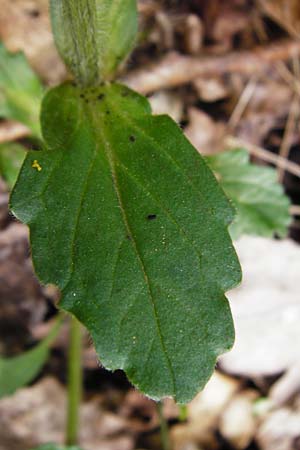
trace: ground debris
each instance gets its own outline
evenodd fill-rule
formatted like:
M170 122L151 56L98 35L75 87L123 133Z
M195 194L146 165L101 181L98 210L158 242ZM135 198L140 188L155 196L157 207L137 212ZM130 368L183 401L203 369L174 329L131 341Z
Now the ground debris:
M13 1L7 0L1 0L0 17L0 38L10 51L16 51L23 50L28 58L32 66L42 78L48 83L59 83L66 75L66 70L54 46L53 39L50 29L50 25L48 13L48 0L17 0Z
M194 400L188 405L188 419L187 423L178 424L173 427L171 431L171 435L175 450L183 450L189 445L199 445L209 449L214 448L218 448L215 432L218 427L218 423L223 410L233 397L240 387L239 381L216 372L210 380L204 390L196 396Z
M299 103L300 87L300 9L298 0L185 0L138 0L141 31L138 45L119 77L131 87L148 95L154 114L170 114L202 154L213 154L226 148L246 148L256 163L273 165L278 169L285 189L291 197L295 218L292 228L292 236L300 242L300 194L299 109L290 128L291 105ZM180 410L172 400L164 400L164 414L170 425L173 450L295 450L300 448L299 343L299 247L290 240L279 241L244 237L237 245L244 271L244 285L228 295L232 304L237 334L234 350L220 359L217 370L205 389L187 407L187 420L179 421ZM106 372L101 366L90 339L86 334L84 341L83 360L86 394L82 409L81 443L84 450L161 450L158 415L155 402L133 390L123 374ZM59 293L51 286L41 287L35 278L29 255L28 232L26 227L17 223L8 210L8 189L4 182L0 181L0 351L3 355L16 354L33 345L47 335ZM56 380L65 381L65 362L68 344L68 324L66 320L52 350L49 362L33 385L0 402L0 450L26 450L46 441L63 442L65 415L65 387ZM48 0L1 0L0 17L0 38L11 51L23 49L33 67L47 85L57 84L69 77L54 47L48 14ZM0 120L0 143L17 140L30 148L29 129L19 123ZM135 135L128 134L128 138L134 143ZM49 378L49 373L55 373L57 378Z
M47 377L32 387L19 390L14 396L2 399L0 403L0 450L22 450L32 448L43 443L54 442L63 444L64 436L66 397L65 389L53 378ZM100 441L102 449L109 450L133 450L133 438L128 430L126 421L119 416L103 410L101 406L101 401L96 397L91 401L83 404L81 411L82 430L80 439L84 442L84 450L98 450Z
M300 438L299 424L300 418L300 412L291 410L286 408L282 408L270 414L258 431L257 440L260 446L261 450L296 450L299 448Z
M271 376L278 375L298 363L300 356L300 348L294 343L300 341L300 299L298 285L298 280L300 268L300 247L290 239L281 241L264 238L250 237L243 237L235 244L243 269L243 283L240 287L229 293L229 297L235 322L236 332L236 342L232 351L221 357L220 362L221 366L227 373L255 378L262 376ZM283 277L282 273L283 266L285 270Z
M286 61L296 56L300 56L300 42L292 40L284 40L265 46L260 46L251 50L238 51L218 56L204 56L198 57L186 56L173 51L157 62L152 64L145 68L141 68L127 74L123 81L130 87L140 92L145 94L165 88L179 86L190 82L200 77L205 77L237 72L249 76L266 71L270 66L278 61Z
M258 419L254 414L254 410L253 406L254 402L258 397L258 391L247 389L249 390L244 390L233 398L222 414L220 422L220 431L226 440L231 443L234 448L240 450L246 449L255 437L258 424Z

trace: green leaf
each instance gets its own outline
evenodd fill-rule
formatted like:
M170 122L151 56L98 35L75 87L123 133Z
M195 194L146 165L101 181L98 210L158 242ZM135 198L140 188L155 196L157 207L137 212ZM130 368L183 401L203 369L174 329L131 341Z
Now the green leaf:
M212 156L206 158L208 163L217 176L226 194L232 201L237 210L237 214L233 223L230 228L230 232L233 238L237 238L243 234L250 234L271 237L275 234L281 237L285 237L288 231L288 227L291 222L291 217L289 211L290 202L288 198L284 193L282 186L277 179L277 174L275 170L269 167L258 166L249 162L249 156L247 151L243 149L235 149Z
M82 449L76 446L61 446L56 444L48 443L50 444L45 444L30 450L80 450Z
M0 144L0 174L7 183L10 189L12 189L15 183L26 154L25 149L22 145L15 143L6 143L4 144Z
M40 137L39 118L40 108L43 92L43 88L39 80L29 65L23 53L19 52L13 54L8 52L2 44L0 44L0 117L16 120L28 126L35 137Z
M117 68L133 47L137 32L137 11L136 0L50 0L50 5L53 33L57 47L62 57L80 85L85 86L97 85L102 80L110 79L114 74Z
M38 447L34 449L30 449L33 450L80 450L82 449L76 446L62 446L55 444L51 444L51 443L49 444L45 444Z
M13 394L17 389L31 382L36 377L47 360L49 355L49 347L55 338L60 328L61 321L59 318L47 337L33 349L15 357L7 358L0 357L0 398Z
M205 385L215 365L217 356L232 346L234 333L230 311L224 292L240 281L240 268L227 228L233 217L233 210L204 161L187 140L177 125L168 116L152 116L146 99L120 85L106 85L99 88L82 91L68 84L50 91L44 100L42 110L42 129L48 150L28 154L11 199L13 213L30 226L34 265L41 281L58 285L63 293L59 307L74 314L88 329L92 336L102 363L109 369L124 369L132 382L153 399L172 395L179 403L186 403ZM35 169L37 162L42 170Z

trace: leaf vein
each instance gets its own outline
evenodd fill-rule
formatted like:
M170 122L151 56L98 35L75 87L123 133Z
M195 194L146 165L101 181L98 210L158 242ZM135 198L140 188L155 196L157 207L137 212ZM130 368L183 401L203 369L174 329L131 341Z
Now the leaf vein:
M114 157L109 142L105 137L103 131L99 130L99 134L102 139L109 164L111 168L112 179L115 191L119 204L122 215L124 225L126 230L128 234L132 236L131 242L134 250L136 254L138 260L140 264L149 295L154 316L161 347L166 359L172 381L173 389L173 396L176 397L176 386L175 375L173 367L165 345L162 333L159 317L157 310L156 304L152 290L149 278L147 274L144 262L141 256L139 251L130 226L128 220L126 212L124 208L123 202L118 184L117 174L116 174Z

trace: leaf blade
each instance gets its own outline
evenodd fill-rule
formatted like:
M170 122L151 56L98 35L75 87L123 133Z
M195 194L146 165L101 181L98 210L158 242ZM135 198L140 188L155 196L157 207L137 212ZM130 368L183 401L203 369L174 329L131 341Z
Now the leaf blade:
M19 388L32 381L39 372L47 360L49 353L49 346L55 338L59 330L61 324L61 320L57 320L56 324L53 327L48 336L35 347L15 357L7 358L0 357L0 398L14 393Z
M41 152L38 159L43 169L40 173L32 168L34 154L29 154L12 197L12 208L15 214L30 224L34 265L42 281L56 283L62 290L61 308L73 313L90 331L103 364L111 369L123 368L132 382L148 395L156 399L170 395L182 403L189 401L209 378L218 354L231 348L234 335L231 316L224 292L240 281L240 268L226 228L234 216L232 209L205 163L172 120L164 116L152 116L146 99L119 85L107 85L95 90L80 91L68 84L50 92L44 102L42 117L46 145L52 150ZM61 151L61 142L66 138L57 129L57 123L69 125L66 147Z
M29 65L23 53L11 53L7 51L3 44L0 43L0 116L6 118L18 121L29 127L35 137L40 137L39 118L40 108L43 92L43 87L40 81Z
M281 237L286 237L291 220L291 216L289 212L290 201L284 193L283 188L277 180L277 175L275 170L269 167L264 167L258 166L249 162L249 156L247 151L243 149L233 149L214 156L206 157L207 161L211 168L217 173L220 178L220 182L225 192L233 202L237 210L237 214L235 219L230 228L233 237L237 238L243 234L252 234L267 237L273 237L276 233Z
M26 149L21 145L17 143L5 143L0 145L0 174L4 179L7 183L10 189L12 189L17 179L17 177L25 157Z

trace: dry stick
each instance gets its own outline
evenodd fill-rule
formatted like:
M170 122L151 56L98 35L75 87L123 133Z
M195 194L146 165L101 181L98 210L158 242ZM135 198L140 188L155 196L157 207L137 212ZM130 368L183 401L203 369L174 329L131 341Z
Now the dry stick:
M174 47L174 31L172 23L168 15L163 12L158 12L156 15L156 20L158 25L159 25L161 32L161 36L163 47L167 49L170 49Z
M290 150L292 143L292 136L295 130L296 124L299 114L299 99L297 95L294 96L288 116L284 133L281 143L279 151L279 156L287 160L289 155ZM285 168L278 166L278 180L282 183L284 176Z
M275 66L276 69L282 80L286 82L297 95L300 96L300 83L293 74L283 62L278 62Z
M293 60L293 72L291 75L295 82L292 83L292 89L294 90L294 94L292 104L288 116L284 133L279 152L280 156L288 159L289 154L292 143L292 136L296 128L296 123L299 117L299 101L298 97L299 93L298 86L299 88L298 81L300 73L299 58L294 55ZM278 168L278 178L281 183L284 177L284 168ZM281 71L285 72L285 64L281 63Z
M279 3L284 4L289 2L277 2L270 0L269 1L263 0L259 0L258 5L262 9L262 13L266 14L276 23L287 30L289 34L297 40L299 39L299 33L292 24L291 20L287 20L287 17L283 14L278 14L278 10L274 4L275 3ZM296 5L296 1L294 4Z
M178 86L192 81L197 77L213 75L223 76L223 74L236 72L247 75L259 74L271 65L279 61L283 61L291 59L294 55L300 55L300 40L285 40L273 45L260 46L250 51L246 51L232 52L228 54L219 56L207 56L197 57L185 56L175 52L171 52L158 62L145 68L135 70L125 76L123 81L134 89L144 94L166 88Z
M278 67L280 75L291 87L294 91L294 93L298 95L300 98L300 59L298 58L294 58L293 63L294 61L294 74L292 73L284 63L278 64L279 67ZM298 127L299 129L299 124Z
M225 145L230 148L235 148L242 147L246 149L253 155L267 162L275 165L282 168L288 172L300 178L300 165L293 162L287 160L278 155L272 153L256 145L250 143L238 138L231 136L227 136L225 139Z
M300 62L299 57L296 56L298 55L295 55L292 62L293 62L293 69L294 75L296 79L299 79L300 75Z
M255 91L257 84L258 77L255 74L254 76L250 78L243 91L239 98L239 99L234 109L228 122L228 129L229 131L233 131L235 129L239 122L252 97Z

